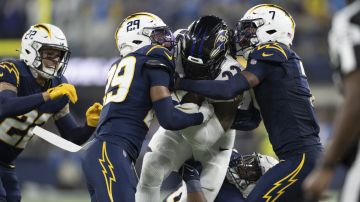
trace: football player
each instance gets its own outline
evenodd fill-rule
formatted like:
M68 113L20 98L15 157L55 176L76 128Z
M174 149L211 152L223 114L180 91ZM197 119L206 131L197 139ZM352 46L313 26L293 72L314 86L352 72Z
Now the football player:
M204 193L207 200L213 202L221 186L221 183L225 177L226 169L230 159L231 151L234 143L235 131L230 129L235 118L239 102L238 98L229 100L213 100L209 101L214 105L215 111L215 115L207 123L199 126L191 127L178 131L167 130L160 128L154 135L149 144L150 151L145 154L142 169L140 180L137 188L136 199L139 202L155 202L160 201L160 190L163 180L173 171L177 171L184 162L193 156L195 160L200 161L203 166L203 170L201 178ZM229 55L230 35L230 30L223 20L215 16L203 16L191 24L188 29L179 31L178 40L178 51L180 55L177 67L182 66L185 77L195 79L206 80L210 79L225 80L230 78L242 69L235 59ZM187 92L175 92L174 99L181 103L186 103L182 106L190 105L195 100L197 96L192 94L183 95ZM249 96L243 100L243 106L248 107L251 100ZM254 127L260 124L258 120ZM239 123L237 129L241 129ZM181 68L177 70L182 73Z
M42 125L51 117L53 117L61 135L65 138L77 144L83 144L92 134L99 120L100 111L102 106L97 102L87 110L86 115L87 122L80 127L69 112L69 101L75 103L78 99L74 86L68 83L63 74L69 59L70 54L66 38L62 31L56 26L49 24L42 23L31 26L29 30L23 35L21 43L20 59L6 59L0 62L0 149L1 153L0 162L0 179L1 183L0 196L0 201L14 202L21 200L19 184L15 172L15 168L14 161L23 150L33 136L32 129L37 125Z
M320 160L318 165L304 183L304 188L307 194L310 199L316 199L321 198L322 193L330 183L337 164L342 163L346 165L349 158L356 153L356 144L359 145L360 135L360 127L359 123L360 117L360 59L360 0L353 2L341 10L334 16L331 30L329 34L329 41L330 55L337 74L332 78L337 78L341 81L334 81L338 84L341 84L345 99L335 118L332 138L325 150L323 159ZM342 202L358 202L360 198L360 148L358 147L357 155L356 159L347 175L341 198Z
M275 153L281 161L272 169L260 178L255 187L248 197L246 201L304 201L301 186L304 179L314 166L317 155L321 152L322 148L319 138L319 126L316 119L312 103L312 97L302 62L298 55L290 49L295 31L295 22L289 13L281 7L271 4L261 4L249 9L237 24L235 38L238 53L247 58L247 66L245 70L224 81L218 81L179 79L177 83L178 88L216 99L229 99L234 97L245 90L252 89L253 101L259 109Z
M233 151L229 165L227 169L226 177L222 184L220 191L216 197L215 202L239 202L244 201L255 186L258 179L271 168L279 162L276 159L272 157L256 153L248 155L241 155L235 151ZM187 186L182 185L178 189L167 196L164 200L164 202L169 201L192 201L197 202L206 201L205 197L202 198L203 194L202 190L192 186L191 185L198 183L200 184L200 175L202 170L201 163L189 160L180 168L179 173Z
M139 155L140 149L148 130L155 111L156 116L161 126L167 129L178 130L193 125L201 124L209 119L213 112L211 107L204 102L200 108L195 104L193 113L186 113L174 107L169 90L173 86L174 62L173 54L171 52L175 43L172 32L158 16L145 12L133 14L124 19L117 29L115 36L117 45L121 58L116 61L109 70L103 105L96 138L86 151L83 160L83 168L87 182L90 195L92 201L104 202L135 201L135 195L137 180L133 168L133 164Z

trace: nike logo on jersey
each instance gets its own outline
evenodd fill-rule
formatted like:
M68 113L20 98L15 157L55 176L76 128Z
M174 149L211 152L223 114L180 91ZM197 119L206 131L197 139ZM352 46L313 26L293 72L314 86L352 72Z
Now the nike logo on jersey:
M263 57L268 57L273 55L275 54L270 53L272 54L268 54L264 52L262 54Z
M170 56L165 50L164 52L165 54L171 62L172 58L173 60L173 56Z

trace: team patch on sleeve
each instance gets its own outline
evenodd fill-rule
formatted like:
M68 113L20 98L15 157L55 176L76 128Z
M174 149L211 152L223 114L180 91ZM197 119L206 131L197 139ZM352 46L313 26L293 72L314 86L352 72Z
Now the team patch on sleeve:
M3 61L5 62L0 62L0 82L6 82L14 85L17 87L19 86L20 78L19 72L15 64L11 62L9 62Z
M253 58L254 59L267 61L280 62L286 62L288 59L288 52L286 48L281 45L277 43L269 43L267 44L259 45L259 46L255 48L255 49L249 56L249 58Z

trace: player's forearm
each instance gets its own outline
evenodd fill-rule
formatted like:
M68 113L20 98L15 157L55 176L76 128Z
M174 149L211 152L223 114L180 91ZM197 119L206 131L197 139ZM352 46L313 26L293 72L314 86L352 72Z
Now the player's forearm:
M187 200L189 202L205 202L207 201L205 197L201 187L200 180L191 180L187 182L186 181L187 193L188 191Z
M180 80L178 88L184 90L189 91L214 99L225 99L225 100L233 98L250 87L248 82L246 78L241 74L237 74L229 80L218 81L214 80L192 80L184 79Z
M158 120L160 125L164 128L170 130L178 130L194 125L198 125L202 123L203 121L203 116L201 113L197 113L189 114L181 111L175 108L172 102L171 96L157 101L153 103L153 106Z
M67 114L67 115L61 118L55 122L57 126L62 137L76 144L80 145L84 143L90 138L93 133L95 129L95 127L91 127L86 124L79 126L75 119L70 115L72 114Z
M354 102L347 100L339 110L334 122L334 131L333 136L327 147L325 151L324 162L327 166L332 166L339 162L344 156L348 149L350 149L353 145L358 143L360 131L360 126L358 122L360 119L360 104L358 104L358 100Z
M41 93L31 95L27 96L17 97L16 93L12 91L6 90L0 92L0 119L1 119L12 116L17 116L25 114L34 109L38 107L45 102Z

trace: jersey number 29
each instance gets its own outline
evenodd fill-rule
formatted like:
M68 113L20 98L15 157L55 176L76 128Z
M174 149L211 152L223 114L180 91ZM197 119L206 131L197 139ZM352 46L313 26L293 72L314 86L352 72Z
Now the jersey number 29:
M129 91L129 89L133 80L135 69L136 62L136 58L132 56L123 59L118 63L113 65L108 73L108 78L105 91L105 95L103 99L103 104L104 106L110 102L123 102L125 99Z

